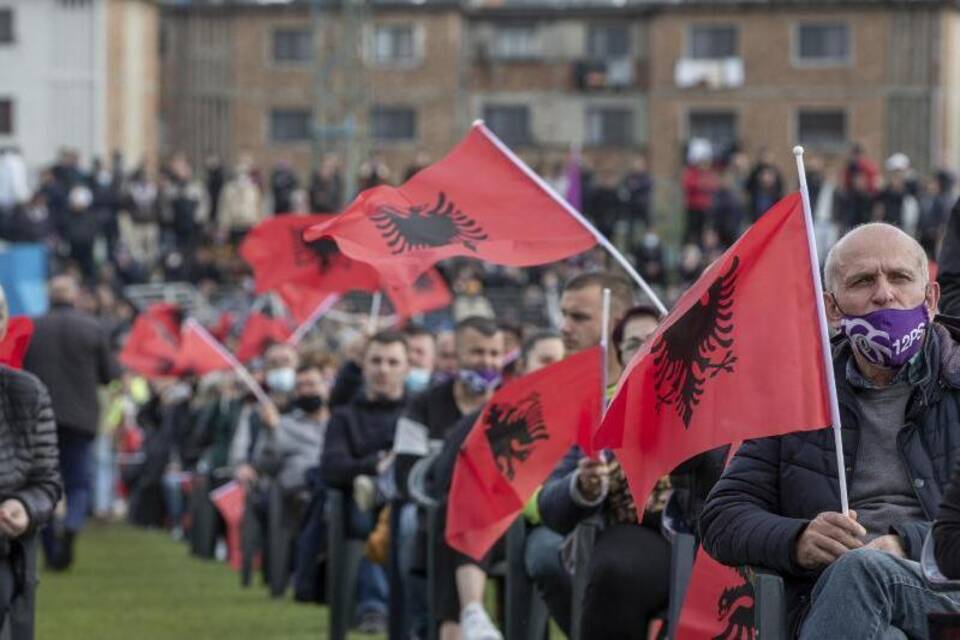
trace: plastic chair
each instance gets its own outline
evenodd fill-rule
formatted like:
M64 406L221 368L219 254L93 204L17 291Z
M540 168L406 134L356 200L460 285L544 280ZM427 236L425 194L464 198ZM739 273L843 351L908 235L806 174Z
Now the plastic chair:
M776 572L762 568L752 567L748 571L754 590L754 627L757 635L765 640L787 640L790 635L787 620L787 609L783 578Z
M435 590L436 562L434 551L436 542L437 518L439 507L439 502L427 493L425 487L426 475L438 454L433 454L420 459L414 464L409 473L407 481L409 494L412 499L427 515L427 582L428 623L427 640L436 640L438 633L436 623L436 604L433 597Z
M513 523L507 532L505 538L506 549L505 624L506 640L545 640L549 629L549 612L545 602L526 573L525 554L527 531L527 524L522 514Z
M240 573L241 587L250 587L255 562L257 554L261 551L263 543L264 533L256 512L253 491L248 491L246 498L246 505L241 526L241 568Z
M23 591L14 598L0 633L0 640L33 640L35 636L36 589L38 584L37 569L37 543L38 535L36 533L23 537L12 544L20 545L24 561L24 580Z
M292 533L286 519L286 511L285 498L282 488L276 480L267 480L265 489L267 497L267 525L265 546L266 550L267 574L270 595L275 598L283 597L290 582L291 570L290 558Z
M346 640L353 614L357 582L363 550L363 540L349 538L349 504L347 496L342 491L328 488L326 497L328 548L327 575L327 596L330 609L329 622L329 640Z

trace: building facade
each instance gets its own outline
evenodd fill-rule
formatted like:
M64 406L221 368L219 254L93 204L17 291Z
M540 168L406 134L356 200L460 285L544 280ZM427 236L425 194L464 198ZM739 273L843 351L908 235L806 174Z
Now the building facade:
M32 169L51 163L63 146L75 149L85 160L119 151L134 162L155 157L157 150L159 71L157 51L158 9L155 3L147 0L0 0L0 147L17 146Z

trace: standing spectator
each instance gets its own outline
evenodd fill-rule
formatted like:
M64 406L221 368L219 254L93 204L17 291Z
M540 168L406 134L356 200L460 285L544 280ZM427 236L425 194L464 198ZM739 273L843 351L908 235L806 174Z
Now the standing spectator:
M169 228L176 248L183 252L189 253L198 240L199 232L208 219L209 209L209 202L206 188L194 179L192 168L183 153L178 153L171 160L169 167L169 179L161 192L161 219Z
M92 196L91 208L95 218L99 236L103 238L106 243L108 260L112 260L116 249L116 245L119 237L119 227L117 206L119 199L119 192L114 190L122 187L122 174L115 185L114 176L98 156L93 161L88 183Z
M146 263L152 262L156 255L159 236L157 221L157 188L147 176L145 167L141 165L132 174L126 186L123 205L127 215L122 226L124 230L124 242L135 260Z
M840 232L843 233L855 227L870 221L874 202L869 186L869 175L863 171L854 173L850 181L850 186L838 195L838 200L836 211L838 218L838 223L841 228Z
M70 189L68 197L68 206L64 229L65 239L69 248L69 256L77 265L86 280L92 280L96 274L96 266L94 256L94 247L97 231L97 221L95 212L91 208L93 197L90 189L82 184L77 184Z
M403 179L405 183L407 181L420 171L430 165L430 157L425 151L421 150L416 153L416 154L413 162L405 169Z
M385 161L384 156L380 153L373 153L369 160L361 165L359 173L358 189L362 191L383 184L389 183L391 178L391 172Z
M755 221L766 212L769 208L783 197L784 189L782 174L772 162L771 154L765 146L759 152L757 161L751 170L746 182L746 189L749 194L750 220Z
M666 285L666 275L664 249L660 236L652 229L647 229L634 253L634 259L638 269L646 281L653 285L658 285L662 287Z
M0 423L0 439L5 461L0 467L0 533L6 540L6 552L0 556L0 628L5 627L5 619L16 597L29 592L31 576L24 576L25 549L22 543L24 536L40 529L50 518L62 491L56 460L57 450L56 430L50 398L45 388L34 376L0 365L0 410L5 417ZM5 336L9 314L4 293L0 287L0 340Z
M917 239L931 258L936 256L936 251L948 221L951 208L955 199L953 191L954 177L948 170L938 170L936 175L928 180L924 196L921 200L920 209L920 215L917 228Z
M0 222L12 211L15 206L24 204L30 196L29 191L26 166L17 148L11 147L0 151Z
M642 154L635 157L630 172L626 174L620 184L619 195L626 211L629 227L628 238L631 246L635 238L638 226L642 225L643 230L650 227L650 212L653 190L653 179L649 172L647 159L646 155Z
M914 237L919 213L919 206L917 200L908 190L907 175L910 169L909 158L900 152L891 156L884 165L887 171L887 182L884 188L877 196L874 204L872 216L873 220L892 224L902 229L910 235Z
M339 211L343 203L343 181L336 156L328 155L322 161L320 169L312 175L309 190L309 196L310 208L313 213L330 213Z
M738 177L733 167L728 164L722 175L714 197L713 214L715 225L715 230L719 237L720 244L724 247L730 247L739 236L741 227L745 219L744 210L743 194L738 188L739 184ZM763 197L759 197L757 201L764 202ZM766 206L772 206L773 202Z
M866 155L861 145L857 143L852 146L843 175L843 188L847 191L854 189L854 184L857 177L862 176L859 188L864 189L871 196L875 194L878 188L879 176L879 171L876 165Z
M618 221L621 217L622 205L618 193L615 175L609 171L597 171L596 178L592 183L590 188L585 192L583 205L585 214L607 238L612 238Z
M260 190L251 177L252 160L248 154L242 154L236 166L233 177L223 188L220 198L217 226L221 234L228 236L231 244L235 245L239 243L249 230L257 224L263 218L263 213Z
M208 154L205 160L205 185L207 193L208 202L210 203L210 213L209 217L212 224L216 224L219 213L219 204L220 196L225 180L225 174L222 161L219 156L212 154Z
M713 153L711 144L707 140L695 139L690 142L688 153L688 164L683 171L682 182L686 215L684 243L698 245L702 243L704 229L713 206L714 193L717 186L717 180L711 165Z
M35 332L24 361L25 369L36 375L50 389L56 418L60 465L66 496L66 516L60 527L47 528L44 532L44 547L48 564L53 570L67 569L73 561L73 544L86 519L91 500L91 448L99 422L97 387L108 383L119 375L119 370L110 352L107 335L96 319L74 308L78 297L78 285L71 276L57 276L50 281L48 293L51 305L50 311L35 321Z
M273 202L273 212L275 215L280 214L290 213L294 211L294 193L299 187L299 180L287 160L281 160L276 165L271 175L271 187Z

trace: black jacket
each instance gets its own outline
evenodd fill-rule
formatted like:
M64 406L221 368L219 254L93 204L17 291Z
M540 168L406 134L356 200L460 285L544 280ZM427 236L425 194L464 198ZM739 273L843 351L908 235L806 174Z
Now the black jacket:
M321 479L329 486L351 491L353 479L362 474L375 475L377 464L382 454L392 448L397 420L405 408L405 399L393 401L381 400L372 401L359 394L350 404L335 409L328 424L320 465Z
M829 428L748 441L744 443L710 494L701 517L701 531L704 547L714 558L727 565L754 565L769 568L784 575L795 621L818 574L799 567L794 556L795 543L807 524L821 512L841 510L833 432ZM924 345L926 373L913 391L906 408L906 424L897 435L897 447L925 516L925 520L899 523L890 531L899 535L909 558L918 561L924 537L936 515L951 471L960 454L960 346L956 341L960 331L960 320L938 316ZM834 344L834 365L840 408L847 486L852 482L858 447L860 418L856 400L846 377L846 365L852 353L848 341L841 339Z
M41 382L31 375L0 365L0 502L14 497L23 503L29 515L30 530L35 530L49 519L61 494L56 429L49 395Z
M106 384L119 375L120 371L110 351L107 332L94 317L68 306L56 305L45 315L35 321L35 331L24 361L24 368L37 376L49 389L58 426L93 436L97 432L99 417L97 386Z

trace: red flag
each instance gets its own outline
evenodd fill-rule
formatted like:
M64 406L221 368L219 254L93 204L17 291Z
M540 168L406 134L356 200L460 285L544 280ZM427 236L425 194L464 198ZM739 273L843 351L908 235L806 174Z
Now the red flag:
M453 297L446 282L436 269L430 269L418 277L413 285L396 286L391 283L386 288L387 294L391 301L397 314L402 320L423 313L445 308L453 303Z
M375 271L368 265L356 262L342 255L334 242L328 239L303 240L303 232L308 228L334 219L332 215L285 215L268 219L258 225L247 234L240 248L240 253L254 271L256 292L263 292L275 288L284 283L296 281L331 293L348 291L352 289L374 291L378 289L379 279Z
M225 311L219 315L216 323L209 328L210 333L218 340L221 342L226 342L234 325L234 318L232 313Z
M228 351L202 327L193 321L188 321L185 325L175 368L179 374L186 374L191 373L197 376L202 376L215 371L230 369L234 368L234 361Z
M241 526L245 510L246 492L243 485L235 481L231 481L209 493L211 499L223 517L227 527L228 558L233 569L238 571L241 567L242 554L241 545Z
M291 315L297 323L303 324L321 305L332 307L341 295L295 282L289 282L277 286L276 291L286 306Z
M602 401L601 347L583 351L512 382L495 393L476 422L459 453L450 490L446 528L446 539L449 545L479 560L504 533L529 499L559 461L583 433L589 433L598 420Z
M676 636L678 640L701 640L705 638L727 638L752 637L754 621L754 590L744 568L733 568L722 565L701 550L697 554L681 612Z
M136 318L119 357L120 362L129 369L147 377L157 377L175 375L175 366L179 351L179 309L170 305L154 305Z
M23 316L14 316L9 318L5 335L0 343L0 363L15 369L22 369L23 359L27 350L34 331L34 326L31 319Z
M237 348L236 358L241 362L246 362L261 355L269 344L286 341L290 336L292 331L287 322L279 318L273 318L259 312L252 312L248 317Z
M597 448L613 447L627 477L637 505L644 505L657 479L693 455L738 440L823 428L830 424L830 411L807 232L799 194L791 194L772 207L685 293L651 339L629 364L593 442Z
M417 173L400 187L380 186L362 192L346 210L328 222L310 228L305 235L307 241L331 236L345 255L373 265L385 279L409 283L439 260L457 256L473 257L504 265L527 266L553 262L585 251L596 245L596 238L575 216L576 212L506 148L482 123L478 123L445 158Z

